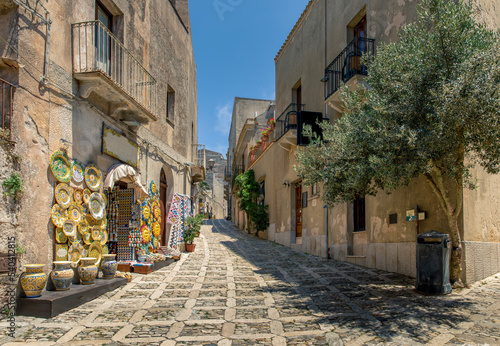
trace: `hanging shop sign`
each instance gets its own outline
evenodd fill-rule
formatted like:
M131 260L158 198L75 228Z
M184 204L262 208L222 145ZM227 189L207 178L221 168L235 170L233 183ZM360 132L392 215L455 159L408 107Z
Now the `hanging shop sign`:
M139 146L127 138L104 124L103 123L102 146L102 151L106 154L111 156L136 168L138 168L139 152Z

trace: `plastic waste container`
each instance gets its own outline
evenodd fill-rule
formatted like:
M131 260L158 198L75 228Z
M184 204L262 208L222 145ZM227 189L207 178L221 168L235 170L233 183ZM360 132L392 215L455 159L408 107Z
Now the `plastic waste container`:
M423 293L440 294L449 294L452 290L449 278L449 264L451 243L449 239L449 235L435 231L430 231L417 236L417 275L416 290Z

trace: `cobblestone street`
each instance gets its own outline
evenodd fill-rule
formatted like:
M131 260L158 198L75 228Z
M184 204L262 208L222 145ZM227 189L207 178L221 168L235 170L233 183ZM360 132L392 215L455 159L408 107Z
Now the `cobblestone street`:
M3 332L0 344L13 345L26 342L35 342L39 345L63 344L88 345L96 344L173 345L291 345L454 344L500 344L500 279L491 278L468 289L445 296L424 296L413 291L414 280L394 274L323 259L298 253L288 248L244 234L227 221L215 220L213 226L204 225L194 253L183 255L180 261L149 275L135 275L131 283L77 308L50 319L16 317L16 339L6 337L6 323L1 324Z

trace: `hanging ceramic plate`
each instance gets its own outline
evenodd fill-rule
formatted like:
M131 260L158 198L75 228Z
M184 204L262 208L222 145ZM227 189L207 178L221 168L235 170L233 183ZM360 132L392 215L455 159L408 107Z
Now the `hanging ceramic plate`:
M67 183L71 180L72 176L71 164L67 155L65 152L59 150L54 152L51 156L50 161L50 167L53 174L56 179L60 182Z
M74 202L81 205L83 202L83 190L79 189L74 189L73 194Z
M91 232L92 236L92 239L95 241L100 241L103 236L101 229L98 227L93 227Z
M63 228L56 228L55 231L55 238L57 243L63 244L67 243L68 239L68 238L64 233L62 229Z
M142 238L144 243L149 243L151 239L151 233L147 225L143 225L141 228L141 232Z
M84 189L83 192L83 202L86 204L88 204L91 193L92 192L88 189Z
M64 183L60 183L56 186L55 191L55 197L56 201L60 206L64 208L68 208L72 203L73 189L66 184Z
M93 191L98 191L100 188L102 184L102 174L95 164L90 164L86 166L85 171L85 181L89 189Z
M68 245L66 244L56 244L55 249L56 261L67 261L68 259Z
M69 218L74 221L78 224L82 221L83 217L82 212L80 205L76 204L73 204L69 209L68 215L69 213Z
M106 230L101 230L101 236L100 243L103 247L108 241L108 234Z
M88 225L86 217L83 217L83 214L80 222L77 226L78 230L79 233L83 235L86 233L89 233L89 225Z
M151 181L150 185L150 189L153 195L154 195L158 192L157 191L156 185L154 181Z
M79 161L75 160L73 160L72 163L72 177L75 182L80 183L84 180L84 170L83 166Z
M161 233L161 228L159 223L157 222L153 222L152 228L153 232L153 234L155 237L159 237Z
M69 260L71 260L73 262L78 262L82 256L83 248L84 247L80 244L76 242L74 243L72 243L68 250Z
M103 245L105 246L102 246L103 251L103 255L105 255L109 254L109 250L108 245Z
M83 204L81 205L82 209L82 215L84 216L88 214L89 212L88 213L88 208L86 204Z
M85 218L88 226L89 228L94 226L96 221L92 216L90 213L87 213Z
M59 204L54 204L51 211L51 217L52 221L56 227L62 228L64 223L67 219L68 215L67 213L67 209L62 208Z
M90 213L94 219L99 220L103 219L105 212L105 205L104 201L102 197L99 193L92 193L89 199L89 209Z
M83 257L88 257L88 253L89 247L88 245L83 245L82 256Z
M92 236L90 232L87 232L82 235L82 239L85 245L90 245L92 242Z
M96 265L100 265L99 264L101 260L103 250L102 249L100 242L96 241L95 241L91 243L91 244L88 251L88 256L96 258Z
M64 233L68 238L73 237L75 237L77 233L76 227L76 223L72 220L67 219L67 220L64 221L62 228Z
M160 218L161 214L161 210L155 205L153 207L153 214L155 218L156 219Z
M143 215L144 220L148 220L150 218L150 214L151 214L149 206L147 205L148 204L144 205L142 209Z
M102 229L106 229L107 227L107 219L105 216L103 219L99 220L95 220L94 222L94 226L100 227Z
M154 248L157 248L158 246L158 238L155 237L154 240L153 245L154 243Z
M106 193L100 193L100 194L102 197L106 206L108 203Z

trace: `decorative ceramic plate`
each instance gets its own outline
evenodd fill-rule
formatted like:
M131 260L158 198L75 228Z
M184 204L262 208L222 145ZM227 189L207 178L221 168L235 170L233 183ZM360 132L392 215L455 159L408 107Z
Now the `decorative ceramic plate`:
M60 183L56 186L55 191L55 197L56 201L60 206L64 208L68 208L71 205L73 192L71 187L64 183Z
M82 235L82 239L85 245L90 245L92 242L92 237L90 232L87 232Z
M151 181L150 185L150 189L153 195L154 195L158 192L157 191L156 185L154 181Z
M101 234L102 234L100 241L100 243L103 247L108 241L108 234L106 230L101 230Z
M88 256L96 258L96 265L100 265L99 264L101 260L103 250L99 241L94 241L90 246L88 252Z
M143 216L145 220L148 220L150 217L150 213L151 215L150 209L148 205L144 205L142 209L143 213Z
M155 219L159 219L161 216L161 212L160 208L158 208L155 204L153 207L153 214L155 218Z
M57 261L67 261L68 259L68 245L66 244L56 244L55 248L56 260Z
M73 160L72 163L72 177L75 182L80 183L84 180L84 170L83 166L79 161L75 160Z
M88 214L89 212L88 213L88 208L86 204L83 204L81 205L82 209L82 213L84 216Z
M87 257L88 255L89 246L87 245L83 245L82 257Z
M102 184L102 174L95 164L90 164L86 166L85 171L85 181L89 189L93 191L98 191L100 188Z
M97 227L93 227L91 232L92 236L92 239L95 241L101 241L103 234L101 228Z
M109 204L108 203L106 193L100 193L100 194L103 198L105 205Z
M107 227L107 219L108 218L104 217L100 220L95 220L94 222L94 226L100 227L102 229L106 229Z
M68 219L64 221L62 228L65 235L69 237L67 238L74 237L75 237L77 232L76 227L76 223L72 220L71 220Z
M72 262L78 262L82 256L83 254L83 246L77 242L73 243L72 243L70 247L68 252L69 258Z
M80 222L77 226L79 233L83 235L86 233L90 233L89 230L89 225L88 225L86 217L82 217L81 221Z
M103 251L103 255L105 255L109 254L109 250L108 245L103 245L105 246L102 246Z
M105 211L105 203L100 193L92 193L89 199L89 209L90 213L94 219L99 220L100 220L104 217Z
M80 205L76 204L73 204L69 209L68 215L69 213L69 218L74 221L78 224L82 221L83 217L82 212Z
M63 208L58 204L54 204L51 211L51 217L52 221L56 227L62 228L64 223L67 219L68 215L67 210Z
M91 193L92 192L88 189L84 189L83 192L83 202L86 204L88 204Z
M68 239L68 238L64 233L62 229L63 228L56 228L55 231L55 238L57 243L63 244L67 243Z
M154 246L154 248L158 248L158 238L155 237L153 242Z
M153 222L152 227L153 234L155 237L159 237L161 233L161 228L159 223L157 222Z
M81 205L83 202L83 190L79 189L74 189L73 194L74 202Z
M144 244L145 243L149 243L151 239L151 233L147 225L143 225L141 228L141 232Z
M88 215L87 213L85 219L89 228L94 226L96 222L96 221L92 216L89 212Z
M59 150L54 152L51 156L50 161L50 167L53 174L56 179L60 182L67 183L71 180L72 176L71 164L67 155L65 152Z

